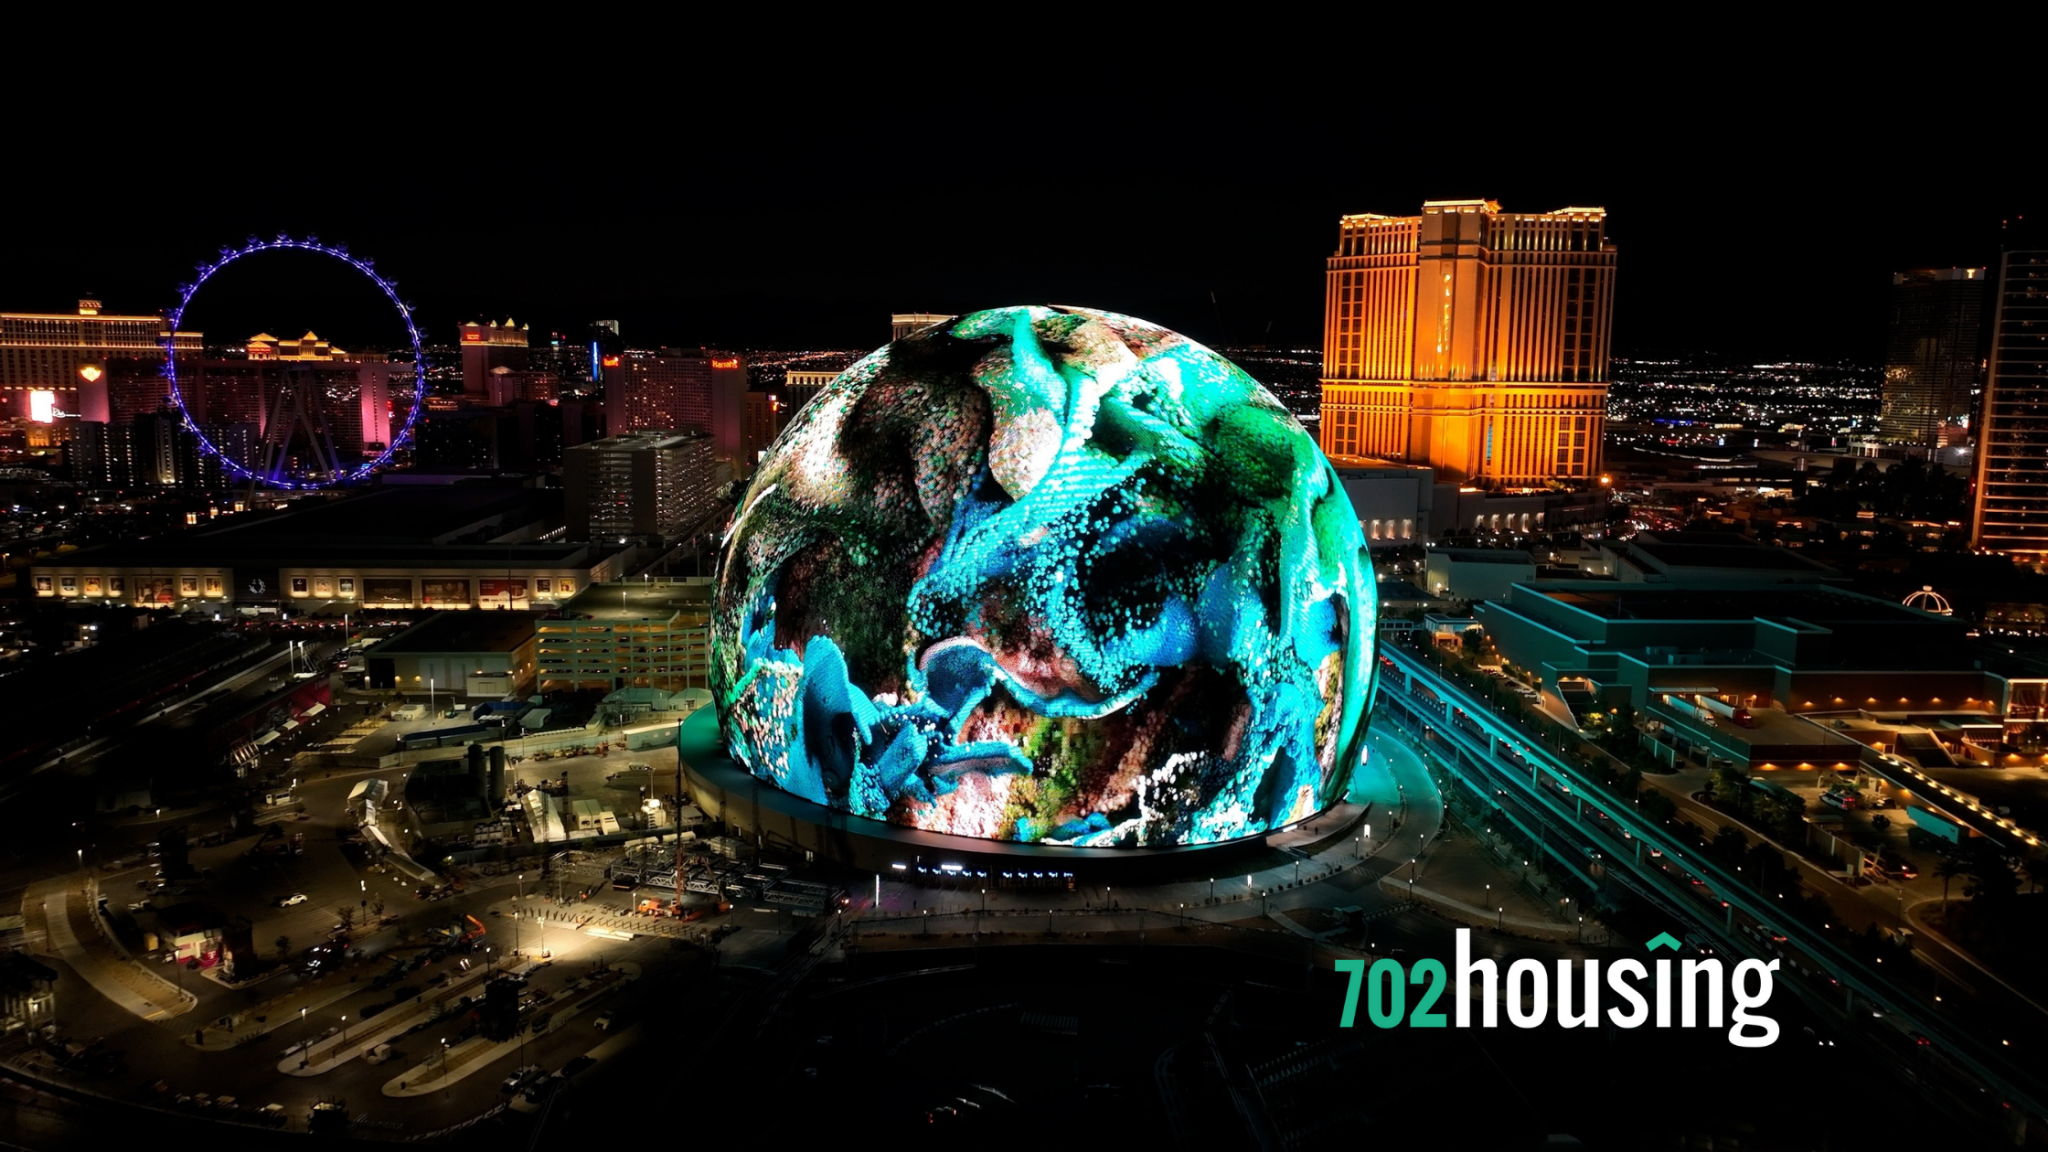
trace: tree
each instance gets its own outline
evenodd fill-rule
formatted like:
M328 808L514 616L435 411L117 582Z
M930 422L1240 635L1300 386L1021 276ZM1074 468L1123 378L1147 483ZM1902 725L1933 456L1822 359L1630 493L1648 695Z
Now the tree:
M1718 858L1731 865L1740 863L1747 848L1747 839L1743 832L1736 828L1724 826L1716 832L1710 844L1710 850Z
M1935 873L1944 883L1943 896L1944 904L1948 901L1951 880L1967 875L1969 870L1967 863L1954 853L1945 853L1936 865Z
M1466 655L1475 659L1481 655L1485 646L1483 630L1476 628L1469 628L1463 631L1461 638L1461 645Z
M1803 817L1806 809L1806 801L1797 795L1782 791L1773 791L1758 798L1755 804L1756 813L1769 829L1782 840L1799 839Z
M1675 802L1659 788L1650 788L1642 791L1639 796L1639 806L1646 816L1661 823L1668 820L1676 810Z
M1622 799L1627 800L1637 799L1641 795L1642 785L1642 772L1634 766L1629 766L1622 774L1616 785L1616 790Z
M353 907L344 905L338 908L337 912L340 923L344 929L352 927L358 910Z
M1972 853L1964 860L1965 872L1969 880L1965 894L1974 902L1986 905L2005 905L2018 895L2019 877L2001 853L1985 844Z
M1715 801L1729 806L1739 806L1747 785L1748 776L1732 766L1724 765L1713 770L1710 779L1710 791Z
M291 941L288 935L280 935L275 939L274 943L280 963L289 958L291 946Z
M2026 859L2021 863L2021 868L2028 882L2028 893L2035 892L2043 880L2048 878L2048 857L2034 856Z

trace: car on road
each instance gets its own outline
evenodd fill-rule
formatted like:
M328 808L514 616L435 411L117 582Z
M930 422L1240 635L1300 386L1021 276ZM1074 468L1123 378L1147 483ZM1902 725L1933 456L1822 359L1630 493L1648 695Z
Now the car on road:
M366 1062L372 1065L380 1064L390 1059L396 1054L392 1045L388 1043L374 1045L365 1055Z
M566 1080L574 1077L594 1066L597 1061L588 1055L579 1055L568 1062L556 1075Z
M1899 857L1881 857L1879 861L1879 870L1888 878L1896 880L1915 880L1919 874L1917 869L1911 862Z
M295 906L307 902L309 898L303 893L295 893L278 898L276 906L282 908Z
M529 1112L533 1111L567 1081L557 1076L542 1075L535 1078L525 1087L524 1091L514 1096L509 1107L516 1111Z
M602 1031L608 1030L614 1020L614 1013L608 1010L599 1014L593 1021L593 1026Z

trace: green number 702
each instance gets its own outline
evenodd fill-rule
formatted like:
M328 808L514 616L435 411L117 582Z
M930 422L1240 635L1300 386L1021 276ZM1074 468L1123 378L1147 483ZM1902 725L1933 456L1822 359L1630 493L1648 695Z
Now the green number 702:
M1405 1009L1405 989L1408 984L1428 984L1408 1021L1409 1026L1416 1028L1439 1028L1448 1026L1444 1013L1430 1011L1444 991L1448 976L1444 965L1436 959L1422 959L1407 974L1398 960L1386 959L1375 960L1368 969L1363 959L1341 959L1335 962L1335 970L1350 975L1339 1026L1347 1029L1354 1026L1361 985L1365 986L1369 1019L1376 1027L1391 1028L1400 1025Z

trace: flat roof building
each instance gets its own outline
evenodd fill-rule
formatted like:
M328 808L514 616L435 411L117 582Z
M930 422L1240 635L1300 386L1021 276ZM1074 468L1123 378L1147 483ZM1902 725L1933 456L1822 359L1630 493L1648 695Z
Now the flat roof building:
M341 496L304 498L280 510L243 512L191 531L99 546L50 557L30 570L33 595L82 603L221 610L241 606L338 613L376 608L529 608L569 599L591 584L621 576L625 553L617 548L547 539L563 527L561 492L498 482L431 486L383 486Z
M1739 534L1698 532L1662 533L1639 532L1623 544L1602 547L1618 580L1627 583L1682 583L1689 586L1769 583L1804 584L1847 581L1840 572L1789 549L1763 543Z
M653 688L671 692L708 686L709 626L714 583L708 578L688 578L675 581L627 581L590 587L537 626L539 684L542 689L590 689Z
M2041 719L2042 680L2002 674L1967 637L1969 623L1823 584L1651 585L1610 581L1518 583L1504 599L1475 605L1474 614L1507 664L1538 677L1546 689L1572 683L1603 708L1627 705L1680 727L1716 724L1766 760L1783 759L1787 748L1835 746L1833 737L1781 727L1779 717L1889 717L1938 731L1990 728L1992 744L2028 753L2048 746ZM1710 721L1701 709L1728 719Z
M521 612L438 612L370 648L365 655L370 687L424 693L432 688L448 694L491 699L517 693L533 682L535 667L535 616Z

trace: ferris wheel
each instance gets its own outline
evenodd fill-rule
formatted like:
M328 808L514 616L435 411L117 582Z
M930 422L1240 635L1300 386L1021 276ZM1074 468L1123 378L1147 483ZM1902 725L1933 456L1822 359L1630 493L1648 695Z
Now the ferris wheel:
M197 276L190 284L182 284L163 339L170 399L204 454L218 460L224 471L237 479L289 490L310 490L357 481L388 464L395 453L409 442L422 412L427 391L427 362L412 306L400 298L396 282L378 274L371 259L351 254L345 244L328 245L309 235L302 240L282 233L270 240L251 238L241 247L222 247L217 261L197 265ZM312 253L335 259L362 274L391 302L405 328L413 356L412 398L403 423L373 457L348 461L337 448L317 386L301 372L299 380L286 373L262 386L258 398L261 432L249 451L238 454L212 434L195 417L172 343L199 289L229 265L263 253L287 250Z

